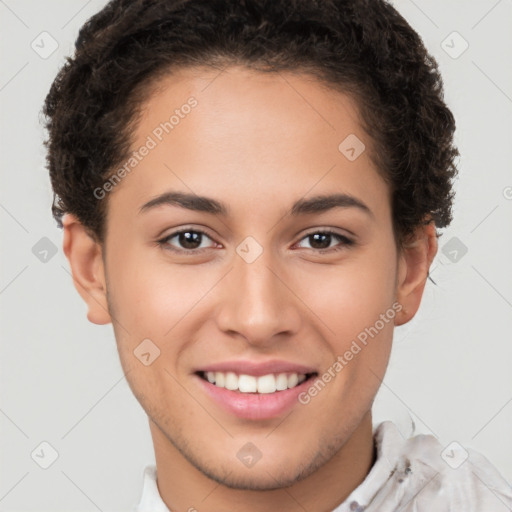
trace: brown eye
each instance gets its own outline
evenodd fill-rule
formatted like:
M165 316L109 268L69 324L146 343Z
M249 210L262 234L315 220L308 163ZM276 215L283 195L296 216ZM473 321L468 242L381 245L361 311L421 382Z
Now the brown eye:
M201 247L202 244L205 238L212 240L204 231L187 228L175 232L158 241L158 244L164 247L164 248L178 252L184 252L195 253L202 252L203 249L207 249L215 246L215 242L212 246ZM174 243L170 242L175 239Z
M203 236L201 233L189 231L185 231L187 232L182 232L176 235L178 242L182 248L189 249L197 249L201 245L202 237Z
M328 230L312 232L301 239L304 240L308 240L312 250L315 250L321 252L330 252L339 250L354 243L352 240L336 232ZM338 240L339 244L337 246L331 247L332 240Z

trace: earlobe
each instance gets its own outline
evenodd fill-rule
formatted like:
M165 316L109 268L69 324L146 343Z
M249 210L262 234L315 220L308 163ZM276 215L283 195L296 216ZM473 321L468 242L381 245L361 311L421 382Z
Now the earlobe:
M90 322L101 325L110 323L111 319L108 309L106 282L103 262L101 245L90 236L81 222L73 214L65 214L62 220L64 231L63 250L69 262L75 287L87 305L88 309L87 317Z
M434 220L418 227L410 241L405 244L401 252L398 266L396 299L402 306L401 314L396 318L395 325L397 326L405 324L413 318L419 308L430 266L437 252L438 247L436 230Z

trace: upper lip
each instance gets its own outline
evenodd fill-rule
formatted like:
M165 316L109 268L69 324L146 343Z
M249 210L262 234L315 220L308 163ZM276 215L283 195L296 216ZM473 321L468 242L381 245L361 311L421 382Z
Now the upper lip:
M269 374L290 373L306 374L311 373L316 373L315 369L311 367L299 364L281 360L271 360L263 362L257 362L249 360L234 360L215 363L199 368L197 372L233 372L237 374L244 374L256 376L261 376Z

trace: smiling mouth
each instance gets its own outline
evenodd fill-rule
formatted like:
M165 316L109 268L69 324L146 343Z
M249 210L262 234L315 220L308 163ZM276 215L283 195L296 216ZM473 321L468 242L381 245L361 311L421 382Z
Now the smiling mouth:
M234 372L209 372L200 371L195 373L202 379L219 388L223 388L241 393L258 394L270 394L291 389L316 376L317 372L309 373L296 373L292 372L284 373L272 373L260 376L256 376L245 374L238 374Z

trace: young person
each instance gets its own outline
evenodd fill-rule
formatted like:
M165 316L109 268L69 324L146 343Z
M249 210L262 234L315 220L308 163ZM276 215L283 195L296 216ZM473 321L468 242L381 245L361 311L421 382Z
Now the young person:
M77 290L87 304L89 321L98 324L112 323L123 370L134 394L148 416L157 465L145 467L143 493L136 511L264 512L269 511L511 511L512 490L485 458L474 452L458 465L448 464L434 436L417 436L405 441L391 421L372 427L371 406L387 368L394 327L408 322L418 311L441 228L450 224L457 151L453 144L454 119L443 100L442 83L435 63L418 36L390 4L380 0L113 0L80 29L75 54L61 69L46 99L48 165L55 196L53 214L65 232L63 245ZM456 447L447 457L462 459Z

